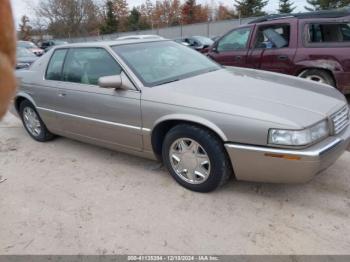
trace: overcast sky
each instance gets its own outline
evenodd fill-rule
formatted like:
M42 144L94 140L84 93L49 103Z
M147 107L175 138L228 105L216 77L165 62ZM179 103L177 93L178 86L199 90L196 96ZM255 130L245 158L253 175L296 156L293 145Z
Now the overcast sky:
M11 0L15 19L17 26L19 22L21 17L21 16L25 14L29 16L33 16L33 12L31 7L37 4L39 0ZM206 3L211 4L212 1L216 4L221 3L219 2L223 3L228 6L232 6L234 2L233 0L201 0L197 0L198 3ZM268 13L274 12L278 7L279 0L269 0L269 4L265 7L265 11L270 12ZM292 0L297 8L296 11L304 11L304 7L306 4L306 0ZM127 0L129 6L135 6L139 5L145 1L143 0Z

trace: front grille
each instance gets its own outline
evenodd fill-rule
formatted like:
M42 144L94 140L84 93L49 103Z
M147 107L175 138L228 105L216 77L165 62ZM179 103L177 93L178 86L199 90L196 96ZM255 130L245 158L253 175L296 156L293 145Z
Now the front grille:
M349 109L347 105L340 110L331 116L331 118L333 122L334 134L336 135L343 131L349 124Z

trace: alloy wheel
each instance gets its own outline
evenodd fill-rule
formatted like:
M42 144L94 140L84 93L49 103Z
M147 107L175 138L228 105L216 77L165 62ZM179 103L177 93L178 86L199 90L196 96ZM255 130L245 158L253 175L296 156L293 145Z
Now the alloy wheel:
M42 129L40 121L38 116L36 112L30 107L25 107L23 111L23 120L25 125L27 129L34 137L38 137L41 133Z
M171 146L169 152L169 157L171 165L176 174L183 180L191 184L200 184L206 181L210 174L211 164L208 155L204 149L199 143L192 139L188 138L181 138L174 141Z

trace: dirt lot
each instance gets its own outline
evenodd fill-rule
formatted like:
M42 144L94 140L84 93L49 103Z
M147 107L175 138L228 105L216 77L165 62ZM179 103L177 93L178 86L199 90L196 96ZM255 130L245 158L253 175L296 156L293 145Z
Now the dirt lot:
M18 120L9 114L0 125L0 180L4 180L0 185L0 254L184 254L350 254L350 152L346 152L336 164L309 183L300 185L280 185L234 182L220 190L210 194L193 193L177 185L164 169L154 162L61 138L45 144L34 142L25 132Z

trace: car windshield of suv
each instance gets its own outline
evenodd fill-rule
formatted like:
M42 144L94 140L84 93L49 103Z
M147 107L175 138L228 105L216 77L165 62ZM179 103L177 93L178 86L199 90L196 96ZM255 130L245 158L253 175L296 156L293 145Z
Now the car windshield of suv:
M17 58L26 57L35 57L37 56L32 53L32 52L25 48L21 47L17 47L16 50L16 54Z
M323 24L310 24L309 27L309 42L312 43L324 43L349 42L350 40L350 23L325 23Z
M220 66L203 55L189 48L171 41L163 41L159 42L152 42L113 46L114 51L121 57L139 78L145 86L151 87L179 80L201 74L217 70L221 68Z

